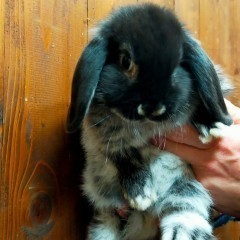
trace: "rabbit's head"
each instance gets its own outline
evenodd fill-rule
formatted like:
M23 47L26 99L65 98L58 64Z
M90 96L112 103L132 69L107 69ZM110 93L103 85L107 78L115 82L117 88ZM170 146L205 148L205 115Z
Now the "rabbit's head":
M193 113L199 107L204 109L208 114L209 124L217 121L230 124L231 120L227 112L223 98L218 77L213 64L199 44L183 27L174 14L167 10L151 4L122 7L100 24L93 38L85 49L77 65L73 80L71 104L68 121L68 128L70 132L77 130L92 104L97 104L106 106L114 113L127 120L141 121L145 120L158 121L178 121ZM195 121L199 118L195 115Z

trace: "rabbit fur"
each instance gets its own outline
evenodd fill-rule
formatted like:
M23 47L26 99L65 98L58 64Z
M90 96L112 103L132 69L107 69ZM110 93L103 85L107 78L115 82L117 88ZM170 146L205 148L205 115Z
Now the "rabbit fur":
M151 4L143 4L119 8L99 24L94 36L83 52L77 65L73 79L72 88L72 96L67 125L69 133L81 129L82 133L81 140L86 153L86 162L83 176L84 180L83 187L84 192L95 209L95 216L88 230L88 240L149 240L153 239L172 240L209 240L214 239L210 222L210 210L213 203L208 192L194 177L190 166L177 156L164 150L151 145L149 140L158 135L163 137L169 132L186 124L192 124L197 130L201 136L203 141L210 141L212 129L221 134L221 126L231 125L232 121L227 111L224 101L223 96L230 88L228 81L222 74L218 67L214 65L197 40L187 31L183 25L170 10ZM123 217L119 212L126 208L126 212Z

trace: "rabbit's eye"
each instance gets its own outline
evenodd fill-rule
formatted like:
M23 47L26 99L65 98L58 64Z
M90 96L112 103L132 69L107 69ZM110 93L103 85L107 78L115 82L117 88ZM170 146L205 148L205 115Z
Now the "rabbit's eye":
M121 54L120 57L120 64L123 69L127 71L131 71L131 70L133 66L133 62L131 58L128 54Z
M123 71L123 73L131 79L134 80L137 78L138 72L138 67L134 62L131 57L130 53L128 51L124 50L123 49L120 53L119 58L119 64Z
M130 55L129 52L125 51L123 51L120 53L119 60L119 64L123 71L123 73L131 79L134 80L137 78L138 70L138 66L135 64Z

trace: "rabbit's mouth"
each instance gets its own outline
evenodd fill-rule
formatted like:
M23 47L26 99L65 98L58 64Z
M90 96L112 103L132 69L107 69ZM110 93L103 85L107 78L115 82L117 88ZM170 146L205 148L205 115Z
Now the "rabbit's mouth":
M146 104L141 104L133 106L134 105L129 104L128 106L123 106L120 108L111 108L111 111L119 117L126 121L142 121L140 122L148 121L152 121L157 122L164 121L168 119L169 113L167 113L167 108L166 106L162 104L158 104L158 106L156 107L150 106Z
M172 125L179 126L188 121L191 117L193 113L195 108L190 106L188 103L177 104L173 104L161 102L157 104L146 105L146 102L142 101L142 103L138 102L139 103L133 102L128 102L128 104L123 104L116 106L108 106L108 109L115 115L123 120L129 122L150 123L160 124L164 123L164 125L171 127Z

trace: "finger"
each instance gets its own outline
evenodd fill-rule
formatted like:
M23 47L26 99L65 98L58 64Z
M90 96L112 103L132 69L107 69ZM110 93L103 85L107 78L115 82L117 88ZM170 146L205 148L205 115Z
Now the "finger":
M202 161L203 158L204 160L204 151L206 150L202 150L185 144L175 142L170 140L166 140L164 150L168 151L178 156L182 159L192 165L200 165Z
M187 145L197 148L202 149L207 149L211 147L211 143L207 144L203 144L199 138L199 134L192 126L188 125L181 128L177 129L166 136L167 138L168 139L172 141L181 143Z

